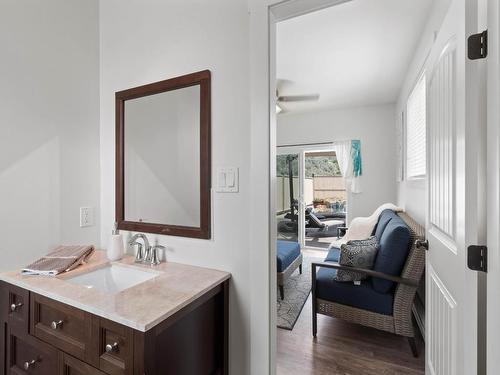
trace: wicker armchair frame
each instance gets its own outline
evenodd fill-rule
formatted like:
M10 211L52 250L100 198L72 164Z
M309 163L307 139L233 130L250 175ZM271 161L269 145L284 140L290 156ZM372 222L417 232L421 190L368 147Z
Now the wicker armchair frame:
M343 266L333 262L318 262L312 263L312 302L313 336L317 335L317 313L340 319L407 337L413 355L417 358L418 352L415 341L415 332L412 317L412 308L419 283L425 267L425 260L426 250L420 243L425 237L425 229L405 213L397 213L410 229L412 246L410 250L404 267L400 277L390 275L375 271ZM397 283L394 293L393 315L385 315L358 308L321 299L316 297L316 272L318 267L353 270L370 276L392 281Z

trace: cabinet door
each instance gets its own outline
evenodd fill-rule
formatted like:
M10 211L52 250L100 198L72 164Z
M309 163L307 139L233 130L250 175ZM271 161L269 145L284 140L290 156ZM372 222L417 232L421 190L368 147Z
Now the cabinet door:
M0 319L5 322L7 322L10 327L15 327L27 334L28 333L29 311L29 291L13 285L1 282L0 287Z
M91 315L83 311L36 294L32 293L31 298L31 317L30 322L31 326L30 333L40 339L78 358L91 363L89 346L91 341L92 324L91 323Z
M6 365L7 375L22 375L26 374L37 375L53 375L58 373L58 351L53 347L42 342L31 336L18 331L15 328L7 327L7 356Z
M60 375L104 375L106 374L97 369L69 355L61 353L62 357L61 370Z
M99 368L107 373L111 375L133 375L133 360L134 356L133 341L133 330L128 327L103 319L95 319L95 324L97 324L99 333L95 335L94 342L94 349L98 351L97 353L99 360Z

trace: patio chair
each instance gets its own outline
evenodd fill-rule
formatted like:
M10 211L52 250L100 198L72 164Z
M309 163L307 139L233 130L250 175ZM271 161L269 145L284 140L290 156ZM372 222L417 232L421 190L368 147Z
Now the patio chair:
M425 234L424 228L418 224L405 213L396 214L389 209L381 214L373 235L377 236L380 246L374 266L371 270L342 266L338 262L340 249L332 249L323 262L312 263L312 296L313 336L317 335L317 314L322 314L407 337L414 357L419 356L415 341L415 334L412 316L412 308L415 296L425 265L425 247L422 242ZM352 270L366 274L368 278L362 281L360 286L350 282L341 282L334 280L338 269Z

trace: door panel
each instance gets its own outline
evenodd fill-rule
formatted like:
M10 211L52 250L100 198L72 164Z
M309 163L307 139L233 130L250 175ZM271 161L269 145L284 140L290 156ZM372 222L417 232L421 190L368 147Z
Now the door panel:
M456 44L453 40L448 43L429 80L428 88L429 104L429 141L430 171L431 175L429 187L429 195L430 203L429 207L430 225L450 239L454 247L455 231L455 193L454 189L455 173L454 155L456 149L455 126L455 106L456 68Z
M477 375L478 357L477 329L478 325L478 286L477 273L467 269L467 247L477 241L478 225L484 213L478 202L478 186L480 177L477 173L481 160L478 154L481 134L475 116L478 112L477 103L473 96L471 88L476 88L475 70L466 56L466 38L478 24L473 19L477 9L477 0L452 0L447 14L438 33L426 65L427 101L427 158L428 204L426 225L430 251L427 257L426 296L427 319L426 340L426 375Z
M429 334L427 341L427 360L430 374L455 374L457 327L457 305L455 301L435 272L431 265L427 270L427 286L428 305L427 313L430 318L426 330Z

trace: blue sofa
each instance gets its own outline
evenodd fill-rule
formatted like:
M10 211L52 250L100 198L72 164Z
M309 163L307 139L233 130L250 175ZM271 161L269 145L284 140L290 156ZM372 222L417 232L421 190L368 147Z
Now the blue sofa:
M312 268L313 326L313 336L317 333L316 314L320 313L395 333L408 337L413 353L417 355L411 316L411 309L416 290L425 266L425 251L422 247L415 245L415 239L423 239L424 229L404 213L397 214L391 210L384 210L380 216L373 233L377 237L380 247L372 270L359 270L369 277L356 286L351 282L339 282L334 279L338 269L353 269L338 264L340 249L331 248L323 263L313 263Z

